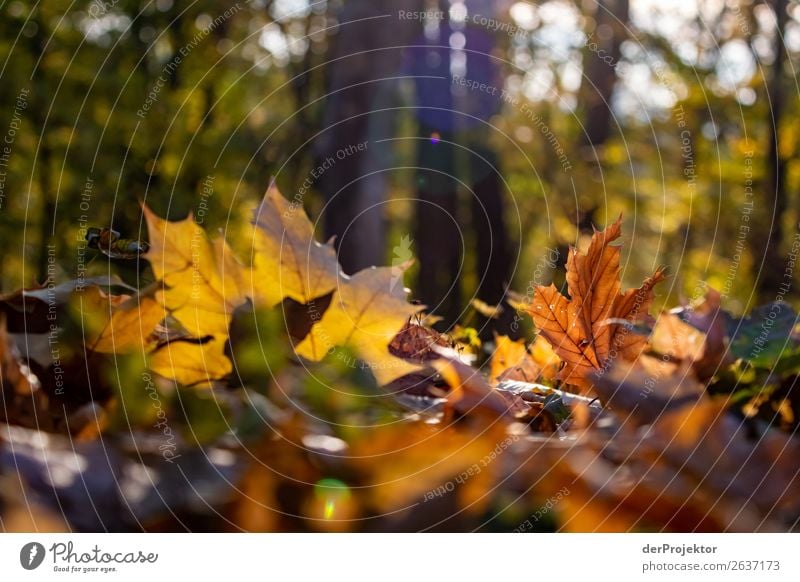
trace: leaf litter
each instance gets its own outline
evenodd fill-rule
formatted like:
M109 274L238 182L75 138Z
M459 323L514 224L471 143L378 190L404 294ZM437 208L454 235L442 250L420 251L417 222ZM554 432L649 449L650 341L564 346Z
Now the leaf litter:
M247 254L221 238L211 239L192 218L169 223L144 208L150 240L137 246L151 267L155 283L138 291L115 280L54 284L1 296L0 361L3 403L0 434L0 526L7 531L221 531L795 531L800 519L800 446L797 439L800 363L796 313L786 304L765 306L742 318L724 311L719 294L710 289L701 303L651 315L657 284L668 276L661 267L637 289L621 290L621 218L593 236L586 253L570 251L565 294L553 285L536 287L532 298L517 305L534 323L536 335L518 341L502 335L482 346L474 330L462 327L444 335L428 326L432 319L399 282L408 264L371 268L349 276L341 272L332 246L315 241L313 224L272 185L255 213ZM777 310L776 325L764 335L762 322ZM476 300L475 309L490 316L498 309Z

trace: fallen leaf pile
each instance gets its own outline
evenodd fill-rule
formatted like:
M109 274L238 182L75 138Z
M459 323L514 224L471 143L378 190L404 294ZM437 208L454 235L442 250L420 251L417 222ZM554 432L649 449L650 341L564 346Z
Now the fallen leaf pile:
M537 286L521 310L531 316L535 334L521 339L498 335L482 343L480 331L464 325L440 334L427 324L436 317L408 299L402 278L410 263L343 274L331 243L319 243L304 209L287 201L273 185L257 208L244 241L212 237L191 217L171 223L144 206L149 242L145 283L137 290L114 276L48 283L0 296L0 529L7 531L557 531L796 531L800 525L800 338L797 313L787 304L774 302L740 318L724 310L721 296L710 288L702 300L658 314L649 313L666 270L660 268L637 289L621 290L621 219L593 235L585 254L573 248L567 262L565 295L554 286ZM473 307L490 321L503 309L475 300Z

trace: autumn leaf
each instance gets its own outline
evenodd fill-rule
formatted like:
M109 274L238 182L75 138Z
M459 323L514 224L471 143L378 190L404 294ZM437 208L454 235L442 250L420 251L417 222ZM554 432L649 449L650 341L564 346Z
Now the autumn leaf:
M236 258L224 239L218 238L212 241L191 216L181 221L172 222L161 219L145 206L144 212L148 227L150 247L147 257L152 266L160 287L155 296L158 301L189 335L184 341L171 341L151 355L150 364L154 372L187 385L196 385L220 378L230 373L232 365L223 351L234 309L246 302L246 269Z
M497 449L503 452L516 440L506 434L506 424L497 423L486 428L479 435L453 428L444 430L436 426L416 425L393 425L366 430L354 444L352 453L353 465L366 475L369 485L365 490L371 502L378 511L385 512L407 507L420 499L428 500L434 496L430 493L439 487ZM486 470L484 477L491 477L493 472ZM431 452L435 451L436 460L432 463ZM370 459L380 458L382 462L376 463ZM487 484L486 492L491 491L491 484Z
M492 420L503 419L507 421L513 419L513 412L521 412L526 408L518 397L493 389L478 370L471 367L462 361L454 350L443 348L434 348L441 358L432 361L430 365L436 369L451 389L447 396L447 408L461 414L479 414Z
M193 263L194 254L210 254L210 247L205 233L201 226L196 223L191 215L182 221L168 221L159 217L144 204L143 211L148 228L150 247L147 256L155 275L158 279L163 280L190 269ZM201 266L208 268L207 264Z
M528 350L533 361L540 369L540 378L547 380L555 379L559 371L561 362L560 358L557 356L549 342L541 335L537 335L529 347Z
M211 242L205 232L191 217L177 222L169 222L158 217L145 206L144 212L148 227L151 247L147 255L156 276L161 280L162 288L157 294L157 298L184 327L188 331L196 337L211 335L225 338L235 308L245 302L244 268L236 259L222 238Z
M559 370L560 360L553 350L551 345L539 334L530 345L526 345L524 340L515 341L508 337L495 335L495 350L492 355L491 363L490 380L494 383L510 380L532 383L542 379L551 380L556 377Z
M429 327L415 323L409 320L395 336L389 344L389 351L394 355L409 360L416 361L421 363L428 360L435 359L439 357L434 350L436 346L447 347L451 344L444 335Z
M639 288L620 293L620 248L611 244L621 235L621 217L603 232L595 232L585 255L572 248L567 261L567 282L570 299L562 295L554 285L535 287L532 303L526 308L540 332L564 363L558 378L585 390L591 385L585 376L592 371L602 369L610 359L621 357L627 359L635 358L645 347L647 339L614 322L622 320L634 323L647 315L653 299L653 287L667 276L665 270L660 268Z
M729 345L728 329L729 315L721 309L721 295L716 291L710 288L703 299L692 304L680 307L660 315L651 333L651 346L657 352L678 360L690 362L697 377L702 380L708 380L734 361L737 346ZM773 367L780 359L786 340L792 328L794 317L790 315L786 333L778 340L780 347L775 358L766 360L767 367ZM741 338L745 334L746 326L740 324L736 329ZM746 347L752 352L752 337Z
M387 348L395 336L404 326L411 315L421 310L422 306L411 305L406 301L404 288L391 284L396 275L395 267L382 267L362 270L351 277L342 275L329 307L323 314L312 314L312 319L319 319L305 339L296 346L296 353L310 360L317 362L337 346L350 345L362 360L368 364L379 383L384 384L420 368L392 355ZM309 309L314 310L314 304L309 302Z
M255 212L253 240L254 251L251 287L256 300L272 306L287 297L304 304L329 293L336 288L339 269L335 251L331 244L320 244L314 238L312 225L302 207L290 204L273 184L268 190L262 202Z
M621 361L614 364L604 373L595 373L593 379L593 387L596 394L602 398L604 402L619 410L631 411L627 418L630 421L642 424L653 422L670 409L695 402L705 393L704 386L692 375L689 363L677 364L663 359L646 355L642 355L634 361Z
M149 360L149 367L153 372L187 386L206 385L215 380L221 379L232 372L232 364L224 353L225 344L223 340L211 338L207 340L183 340L171 341L151 354Z
M507 336L495 334L495 348L492 354L490 372L490 382L495 383L501 380L516 380L528 382L535 382L539 377L541 370L531 357L524 339L515 341Z
M692 362L702 359L705 349L705 334L682 320L677 315L669 313L659 315L651 335L651 345L653 350L672 359L683 360Z
M500 317L504 310L503 305L491 305L479 299L475 298L471 302L472 307L480 314L485 317L491 319L496 319Z
M155 328L166 316L165 310L161 304L152 297L148 295L133 296L121 303L115 305L110 297L97 288L88 288L84 294L95 309L95 313L102 314L111 314L94 341L89 342L89 347L94 351L104 353L123 353L139 351L148 352L156 342L152 332Z
M755 439L737 413L729 411L727 400L708 396L703 385L691 376L691 368L643 355L634 362L614 362L605 373L595 375L595 392L608 403L604 427L589 426L583 436L566 448L547 444L514 467L526 483L536 482L539 493L550 496L562 491L556 509L563 531L628 531L646 529L677 531L783 531L797 519L800 497L797 473L798 442L790 435L762 426Z

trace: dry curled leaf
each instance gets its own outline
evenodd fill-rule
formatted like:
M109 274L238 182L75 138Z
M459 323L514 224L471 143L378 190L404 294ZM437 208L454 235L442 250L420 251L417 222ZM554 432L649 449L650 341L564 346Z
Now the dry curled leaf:
M421 363L439 357L434 350L435 346L449 347L450 343L444 335L426 326L414 323L410 319L389 344L389 351L395 356Z
M621 234L621 218L603 231L594 233L585 255L573 248L567 261L567 279L569 298L563 296L554 285L535 287L532 303L526 308L540 332L564 363L559 379L586 391L591 386L586 374L604 368L615 358L633 359L645 348L646 338L617 323L620 319L633 323L647 315L653 299L653 287L666 277L665 269L660 268L638 288L620 293L620 247L611 245Z

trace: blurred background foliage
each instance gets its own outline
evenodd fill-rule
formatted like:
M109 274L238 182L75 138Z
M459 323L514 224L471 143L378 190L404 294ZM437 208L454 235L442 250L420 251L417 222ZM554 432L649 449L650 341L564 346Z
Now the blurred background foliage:
M624 279L638 282L658 264L670 264L676 276L661 297L666 304L700 296L703 282L722 290L729 310L742 311L759 301L774 301L798 227L798 90L795 66L800 55L800 5L790 0L607 0L524 2L476 0L211 1L115 0L25 2L14 0L0 6L0 122L2 190L0 201L0 277L3 292L44 281L47 276L75 278L86 226L112 227L128 237L145 237L140 202L175 220L191 212L210 229L222 229L246 257L248 244L243 227L272 177L319 221L319 239L335 234L346 271L403 257L402 238L410 236L418 280L410 286L449 323L457 321L472 295L497 304L509 287L524 293L530 282L544 283L559 270L547 261L556 247L563 263L568 244L583 244L593 230L625 213ZM313 170L341 149L366 141L366 152L345 155L329 173ZM89 274L107 272L109 259L100 256L89 264ZM135 281L137 266L119 262L112 269ZM402 12L426 10L442 18L404 19ZM48 271L47 245L54 245L57 269Z

